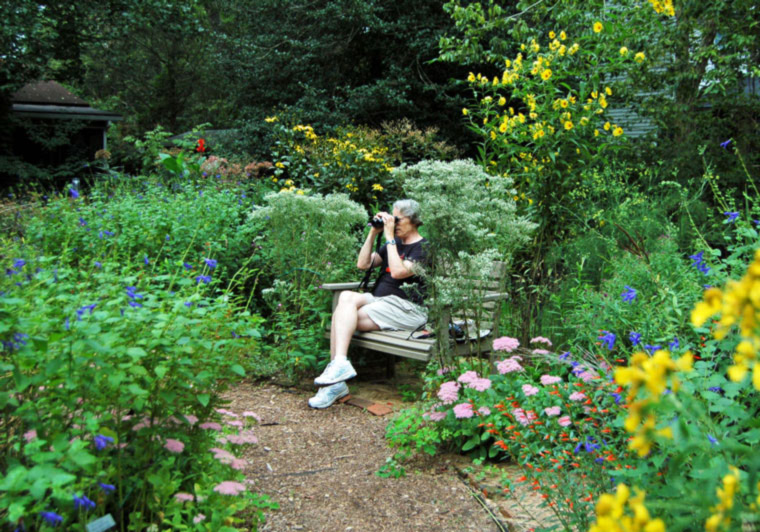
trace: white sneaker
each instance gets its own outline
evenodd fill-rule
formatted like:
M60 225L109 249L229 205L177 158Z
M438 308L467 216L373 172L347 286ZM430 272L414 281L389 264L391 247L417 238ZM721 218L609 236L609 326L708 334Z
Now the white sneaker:
M339 383L329 386L320 387L316 395L308 400L308 403L311 408L322 409L329 407L337 400L349 394L348 386L343 382L339 382Z
M321 375L314 380L315 386L327 386L348 380L357 376L357 374L350 362L344 358L332 360L327 366Z

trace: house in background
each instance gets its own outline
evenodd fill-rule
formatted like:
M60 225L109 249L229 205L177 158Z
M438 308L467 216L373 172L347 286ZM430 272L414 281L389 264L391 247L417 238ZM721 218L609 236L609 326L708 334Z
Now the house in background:
M106 134L110 123L122 120L122 115L94 108L55 81L39 81L25 86L13 95L11 103L11 134L6 137L3 156L5 160L0 167L0 172L6 174L6 181L30 180L43 181L75 177L84 165L94 160L96 152L107 149Z

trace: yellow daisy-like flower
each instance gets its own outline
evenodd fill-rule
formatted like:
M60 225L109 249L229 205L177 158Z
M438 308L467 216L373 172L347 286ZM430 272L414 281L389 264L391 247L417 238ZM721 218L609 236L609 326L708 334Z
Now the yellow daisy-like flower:
M382 185L376 183L372 185L372 190L375 191L382 191L383 189Z
M470 72L467 79L469 82L473 82L477 79L476 78L473 72Z
M498 105L500 106L504 106L506 103L506 98L504 97L500 97L498 101Z
M603 29L603 25L600 21L596 21L593 25L593 31L596 33L600 33Z
M607 87L606 86L605 91L606 94L611 96L612 95L612 91L611 88Z
M541 72L541 78L545 81L551 78L552 72L550 69L546 69Z
M634 60L638 63L642 63L646 58L644 52L639 52L634 55Z
M285 167L283 163L278 161L275 165L278 168L283 169Z
M568 53L571 55L574 55L579 49L579 45L578 43L574 43L570 48Z
M558 50L558 54L561 56L564 56L567 50L565 45L561 45Z
M564 40L568 37L567 36L565 32L566 31L561 31L559 35L560 40Z
M304 191L300 189L299 189L295 192L299 195L304 195Z
M624 46L620 48L619 52L621 56L623 56L627 55L629 50L628 49L628 48Z
M554 31L550 31L548 35L550 39L554 39L556 35Z
M574 128L572 121L568 121L570 120L564 122L564 126L565 130L570 130Z
M563 99L561 100L560 101L560 106L563 108L567 108L569 104L569 103L567 100Z
M469 112L467 108L463 108L462 110L462 114L465 116L466 116L470 113Z
M611 127L611 125L609 121L607 123L606 121L603 127L605 131L609 131Z
M600 134L598 129L595 129L594 132L594 136L596 137L600 135L598 134Z
M265 120L266 122L271 123L272 123L278 120L277 116L272 116L270 117L266 117Z
M612 133L615 137L621 136L623 133L623 129L619 126L615 126Z

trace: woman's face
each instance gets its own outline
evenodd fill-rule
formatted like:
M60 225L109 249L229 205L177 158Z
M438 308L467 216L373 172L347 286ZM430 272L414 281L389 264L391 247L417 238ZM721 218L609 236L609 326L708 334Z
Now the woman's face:
M404 216L397 208L394 208L392 214L399 219L395 226L395 236L401 239L403 239L412 234L416 231L416 227L412 224L410 219L408 216Z

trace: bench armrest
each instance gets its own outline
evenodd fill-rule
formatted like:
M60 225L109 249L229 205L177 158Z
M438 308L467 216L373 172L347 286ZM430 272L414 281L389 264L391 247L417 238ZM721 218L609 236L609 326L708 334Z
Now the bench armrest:
M333 291L354 290L358 288L361 282L356 282L340 283L329 283L323 284L319 287L322 289ZM373 283L370 283L370 287Z

